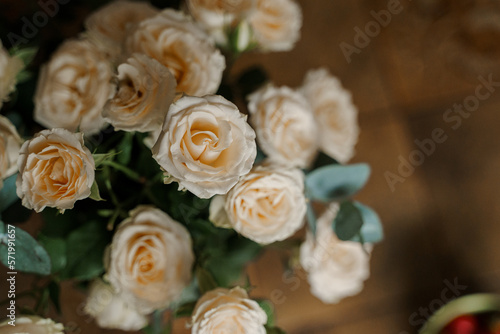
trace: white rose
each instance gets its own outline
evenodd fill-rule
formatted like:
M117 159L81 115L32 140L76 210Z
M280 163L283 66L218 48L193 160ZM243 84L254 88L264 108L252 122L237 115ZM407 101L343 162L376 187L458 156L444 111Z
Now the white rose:
M269 51L287 51L291 50L300 37L300 31L302 24L302 14L301 9L295 1L291 0L257 0L257 5L255 9L249 16L248 20L253 29L255 39L262 50Z
M223 45L227 44L227 39L226 32L240 20L244 18L248 12L254 8L255 4L255 0L188 0L186 1L189 12L197 22L199 22L204 28L208 30L215 39L217 43Z
M12 175L15 174L18 168L17 165L17 161L22 141L14 125L5 117L0 115L0 190L3 185L3 180Z
M102 328L119 329L126 331L136 331L147 326L149 321L147 317L137 311L133 304L127 304L120 295L116 293L112 286L100 279L96 279L92 283L89 289L89 294L83 311L96 319L96 323Z
M179 12L172 10L165 10L159 14L141 22L136 30L126 39L126 48L129 53L143 53L157 60L168 68L175 76L177 83L177 91L192 95L201 96L215 93L219 87L225 67L225 59L220 52L210 41L208 35L188 17Z
M193 312L192 323L192 334L228 333L234 334L265 334L266 330L264 326L267 321L267 315L260 307L258 303L248 298L247 292L238 286L230 290L222 288L215 289L204 294L198 301Z
M317 128L308 103L301 94L287 87L278 88L271 85L267 85L250 95L248 107L250 114L250 121L257 134L257 140L260 147L272 161L303 168L308 167L317 153Z
M188 285L191 280L191 271L194 260L191 237L185 227L160 210L152 207L140 206L131 212L131 216L119 225L113 239L109 253L108 268L107 278L126 303L133 306L142 314L147 314L157 309L166 307L179 297L184 287Z
M64 128L74 132L78 129L86 134L98 133L105 123L101 115L104 104L110 97L113 88L111 83L112 73L110 64L103 53L95 46L87 40L68 40L62 44L52 57L48 64L44 65L41 70L35 94L35 104L34 119L47 128Z
M339 204L333 203L327 210L317 221L316 238L309 231L305 241L301 246L300 251L300 260L302 267L308 272L308 280L311 287L311 293L325 303L336 303L346 297L358 294L363 289L363 283L369 276L369 256L365 251L360 243L349 241L342 241L338 239L333 230L331 225L339 209Z
M237 182L240 176L247 174L251 169L256 156L255 133L246 121L246 116L240 113L238 109L234 104L220 96L213 96L197 97L185 96L173 103L170 108L164 123L162 131L152 150L153 156L159 164L170 176L165 182L178 181L181 188L185 188L200 198L208 198L216 194L226 194Z
M15 322L15 326L9 325L10 318L0 323L0 333L5 334L63 334L64 327L61 323L56 323L50 319L45 319L38 316L17 316Z
M258 166L240 180L227 195L225 201L220 202L216 197L211 204L210 213L212 219L217 220L218 206L223 205L228 218L228 225L219 219L219 225L230 226L240 234L258 243L265 244L283 240L294 234L303 224L306 211L306 200L304 194L304 174L298 169L289 169L278 165L272 166Z
M142 54L135 54L125 62L118 66L117 87L114 97L108 101L104 107L103 114L104 119L113 125L117 130L146 132L153 131L161 127L169 106L172 102L174 98L176 85L175 79L169 70L157 61L149 57Z
M157 14L159 10L147 3L143 2L128 1L122 0L116 0L100 8L89 16L86 20L84 24L87 30L87 37L91 40L114 60L118 58L122 51L122 46L126 37L135 27L138 23Z
M319 142L321 150L333 158L342 163L346 163L354 154L354 147L357 141L359 132L357 120L357 110L352 101L351 94L343 88L339 80L331 75L326 69L319 69L309 71L306 76L301 90L311 105L319 130Z
M0 108L2 107L3 103L8 100L9 94L15 90L16 81L16 77L19 72L23 69L24 65L21 59L14 56L10 56L7 50L3 46L0 40Z
M91 153L84 145L83 133L72 133L64 129L53 129L39 132L32 139L25 142L21 147L18 160L19 173L16 182L17 194L22 200L22 205L39 213L47 206L57 208L61 210L72 209L76 201L87 198L91 193L91 189L95 176L95 163Z

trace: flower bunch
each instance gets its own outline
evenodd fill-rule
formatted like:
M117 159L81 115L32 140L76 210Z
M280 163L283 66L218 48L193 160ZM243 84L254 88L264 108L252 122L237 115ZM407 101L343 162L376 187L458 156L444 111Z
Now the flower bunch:
M240 98L248 103L239 107L230 98L245 90L238 87L224 97L220 88L229 72L228 66L243 52L290 50L298 39L301 23L300 7L291 0L187 1L178 9L159 9L145 3L115 0L92 13L85 21L85 30L80 36L64 41L38 71L33 109L24 114L16 110L16 100L8 101L15 88L16 78L23 69L22 51L0 49L0 101L5 101L0 118L0 234L0 250L14 248L10 236L16 233L16 244L35 252L21 252L14 263L2 260L11 269L47 276L32 294L40 300L34 312L44 316L50 301L58 308L59 281L71 279L88 284L88 298L83 309L100 327L157 332L172 323L165 323L163 313L173 318L189 316L192 333L253 333L280 332L274 325L271 309L261 300L252 300L243 278L245 266L259 254L265 246L289 239L301 241L301 231L307 221L305 242L294 246L300 254L301 267L307 271L312 293L327 304L358 293L369 275L369 255L373 244L383 239L380 221L373 210L351 199L367 182L370 170L367 164L345 165L353 155L358 135L357 110L348 91L325 68L308 71L301 88L277 87L268 79L250 83L258 89ZM63 326L43 318L28 317L11 320L33 331L60 333ZM41 215L45 224L35 239L15 224L32 209Z

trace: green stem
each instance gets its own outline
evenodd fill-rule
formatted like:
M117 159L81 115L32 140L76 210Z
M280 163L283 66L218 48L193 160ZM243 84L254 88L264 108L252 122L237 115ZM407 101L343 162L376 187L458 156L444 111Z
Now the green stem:
M102 162L102 165L105 165L113 168L123 173L129 178L134 181L141 183L145 182L144 181L144 178L136 172L133 170L125 166L110 160L106 160Z

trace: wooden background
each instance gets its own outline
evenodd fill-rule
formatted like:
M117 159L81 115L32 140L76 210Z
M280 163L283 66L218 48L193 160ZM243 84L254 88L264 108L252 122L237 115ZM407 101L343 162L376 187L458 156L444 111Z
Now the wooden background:
M301 40L292 52L244 55L234 67L235 74L251 64L263 64L275 83L297 87L308 69L324 66L330 69L352 93L359 110L361 133L354 162L368 162L374 169L370 181L357 198L377 210L383 221L386 237L383 243L375 247L371 262L371 276L362 292L335 305L325 305L310 295L307 280L300 279L299 287L282 279L283 260L277 251L268 251L247 269L254 286L253 297L269 297L278 290L281 302L276 303L278 324L290 333L321 333L350 334L354 333L391 334L415 333L422 322L452 294L443 292L449 284L458 284L457 295L479 292L500 292L500 256L498 239L500 235L500 155L499 130L500 86L494 87L490 97L479 102L455 130L443 118L448 108L471 101L481 83L479 77L500 82L500 11L496 1L401 0L402 12L391 16L391 21L347 62L339 46L343 41L354 46L355 26L364 29L374 18L370 12L386 9L389 2L376 0L301 0L304 18ZM384 175L387 171L397 174L401 157L407 161L417 148L415 141L431 138L434 129L442 129L446 137L412 174L391 189ZM98 328L80 312L85 295L66 282L62 294L64 311L59 320L73 327L75 333L119 333ZM70 36L81 30L81 20L67 25L66 35ZM183 324L178 323L175 333L190 332L182 330ZM4 286L3 270L0 285Z

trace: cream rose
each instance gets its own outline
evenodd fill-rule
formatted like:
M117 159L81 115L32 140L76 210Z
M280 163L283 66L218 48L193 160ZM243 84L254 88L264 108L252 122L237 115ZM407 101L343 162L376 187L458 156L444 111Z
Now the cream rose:
M295 233L303 224L306 211L306 200L304 194L304 174L298 169L292 169L277 165L272 166L258 166L240 180L227 195L222 204L217 199L212 203L210 209L212 217L216 217L217 206L223 204L229 223L227 224L222 223L223 226L230 226L239 233L252 240L262 244L267 244L286 239Z
M63 334L64 327L61 323L56 323L50 319L45 319L38 316L17 316L15 322L15 326L9 325L10 319L4 321L0 323L0 333L5 334L21 334L25 333L34 334Z
M351 95L348 91L343 88L339 80L331 75L326 69L319 69L309 71L306 76L301 90L311 105L318 127L320 136L319 142L321 150L333 158L342 163L348 162L354 154L354 147L357 141L359 132L357 120L357 109L353 103Z
M267 321L267 315L260 307L258 303L248 298L247 292L239 287L231 289L218 288L204 294L198 301L193 312L192 323L192 334L228 333L235 334L265 334L266 330L264 326Z
M116 293L113 287L100 279L96 279L92 283L89 289L89 294L84 309L85 312L95 318L97 324L103 328L120 329L126 331L136 331L147 326L149 320L147 317L139 313L132 304L127 304L120 295Z
M227 45L227 30L238 23L238 21L244 19L247 14L255 7L255 0L188 0L186 1L189 12L197 22L199 22L215 39L218 44L223 45Z
M179 12L172 10L165 10L159 14L141 22L137 29L126 39L126 50L130 53L143 53L157 60L168 68L175 76L177 83L177 91L192 95L201 96L215 93L219 87L225 67L225 59L220 52L210 41L209 37L202 29L186 16Z
M83 133L72 133L64 129L53 129L39 132L32 139L25 142L21 147L18 162L19 173L16 182L17 194L22 200L22 205L39 213L46 207L53 207L62 210L73 208L76 201L87 198L90 194L95 175L95 163L90 151L84 146Z
M22 141L14 125L5 117L0 115L0 190L3 185L3 180L12 175L17 171L17 161Z
M246 116L240 113L234 104L220 96L213 95L201 98L197 97L185 96L172 104L165 120L162 131L152 150L154 158L170 177L165 182L177 181L181 188L185 188L200 198L209 198L216 194L226 194L237 182L240 176L247 174L251 169L256 156L255 133L246 121Z
M158 209L146 206L140 206L131 212L131 216L119 225L112 242L109 254L107 278L126 303L133 306L142 314L146 314L160 308L166 307L179 297L184 287L188 285L191 279L191 271L194 260L191 238L186 228L165 213Z
M317 153L317 128L308 103L301 94L287 87L276 87L272 85L267 85L250 95L248 107L250 114L250 121L257 134L257 140L261 149L266 153L271 161L302 168L308 167Z
M142 54L135 54L125 62L118 66L117 87L114 97L108 101L104 107L103 113L104 119L113 125L117 130L147 132L160 128L166 115L169 106L172 102L174 98L176 85L175 79L168 69L157 61Z
M86 28L88 38L91 40L114 60L118 58L122 51L122 47L127 34L131 33L138 23L159 13L159 10L147 3L143 2L116 0L100 8L87 18L84 24Z
M302 24L302 13L300 8L296 2L292 0L257 0L257 4L255 9L249 16L248 20L254 32L254 37L261 49L269 51L287 51L291 50L300 37L300 31Z
M64 128L74 132L78 129L86 134L97 133L105 124L104 120L101 115L104 105L110 97L113 88L111 83L112 73L110 64L103 53L87 40L68 40L62 44L52 57L48 64L44 65L41 70L35 94L35 104L34 119L47 128Z
M317 221L317 225L316 238L309 231L305 242L301 245L300 252L300 260L302 267L308 272L308 280L311 287L311 293L325 303L336 303L346 297L358 294L363 289L363 283L369 276L369 256L365 251L360 243L348 241L342 241L338 239L332 229L331 225L339 209L339 204L333 203L327 210Z
M16 77L19 72L23 69L24 65L21 59L14 56L10 56L7 50L3 46L0 39L0 108L2 107L3 103L8 100L9 94L15 90L16 81Z

